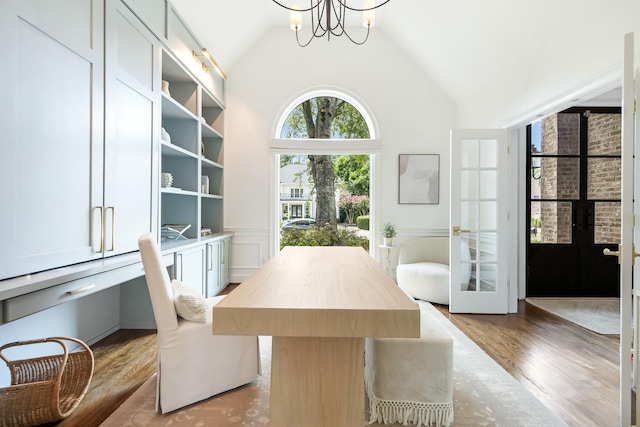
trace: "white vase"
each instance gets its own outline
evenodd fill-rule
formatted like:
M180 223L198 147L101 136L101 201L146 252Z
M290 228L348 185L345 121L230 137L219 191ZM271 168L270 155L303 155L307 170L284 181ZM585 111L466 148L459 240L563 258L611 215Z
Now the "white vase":
M392 245L392 238L388 237L384 237L384 246L391 247Z
M169 83L168 81L162 80L162 90L166 95L171 96L169 90Z

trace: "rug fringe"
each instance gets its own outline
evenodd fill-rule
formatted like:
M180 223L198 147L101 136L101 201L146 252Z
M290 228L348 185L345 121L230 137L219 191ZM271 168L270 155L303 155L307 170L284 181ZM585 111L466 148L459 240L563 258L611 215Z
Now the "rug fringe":
M453 422L453 403L418 402L410 401L387 400L376 397L373 393L369 391L370 419L369 424L376 422L381 422L386 424L397 423L401 423L406 426L410 423L415 424L419 427L426 427L430 426L437 427L449 427Z

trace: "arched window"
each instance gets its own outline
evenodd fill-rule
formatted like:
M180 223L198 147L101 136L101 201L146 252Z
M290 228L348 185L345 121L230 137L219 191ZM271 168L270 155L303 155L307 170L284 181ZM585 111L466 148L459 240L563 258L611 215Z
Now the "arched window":
M307 227L307 220L315 220L321 224L329 223L333 219L341 227L356 229L361 236L366 236L368 244L371 237L368 230L358 230L355 221L358 216L369 214L374 205L371 180L374 175L373 158L377 151L376 130L371 117L361 103L352 97L341 92L330 90L322 90L307 93L295 99L284 109L278 120L272 146L276 155L277 194L276 213L278 220L276 235L279 247L282 227L291 228L284 223L295 219L295 223ZM329 191L323 191L321 185L323 166L330 175L335 170L335 178Z

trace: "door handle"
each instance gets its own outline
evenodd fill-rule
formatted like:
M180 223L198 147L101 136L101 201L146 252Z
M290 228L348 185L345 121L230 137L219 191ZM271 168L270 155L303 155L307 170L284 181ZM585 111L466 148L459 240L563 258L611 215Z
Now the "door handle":
M461 227L459 226L453 226L452 230L453 236L460 236L461 233L470 233L471 231L472 230L466 229L461 229Z
M602 253L606 256L617 256L618 258L618 264L621 264L621 259L622 251L620 247L620 245L618 245L618 251L612 251L608 248L605 248ZM632 245L633 261L634 266L635 264L635 258L640 256L640 254L635 251L635 245Z

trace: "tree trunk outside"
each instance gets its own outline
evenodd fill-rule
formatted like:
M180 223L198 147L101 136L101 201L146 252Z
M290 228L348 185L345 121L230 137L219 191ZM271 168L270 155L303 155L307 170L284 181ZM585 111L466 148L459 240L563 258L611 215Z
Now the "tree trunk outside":
M327 224L337 226L335 191L335 177L331 155L309 155L311 165L312 175L316 191L316 201L317 205L315 222L320 226ZM317 116L314 124L312 115L312 111L309 100L303 103L303 110L307 127L308 134L310 138L323 138L327 139L331 138L331 126L337 109L342 105L343 101L336 98L327 97L325 98L317 98Z

